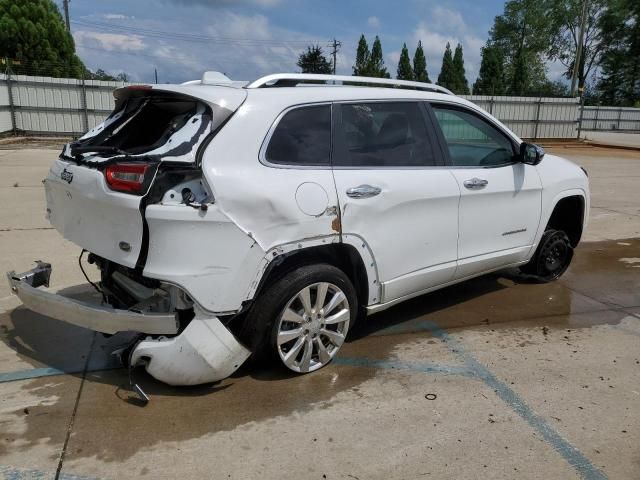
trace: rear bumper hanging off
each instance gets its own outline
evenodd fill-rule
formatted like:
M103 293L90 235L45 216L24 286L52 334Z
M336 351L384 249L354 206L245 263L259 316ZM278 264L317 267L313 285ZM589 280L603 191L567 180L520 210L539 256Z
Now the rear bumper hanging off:
M154 378L171 385L194 385L221 380L231 375L251 354L216 317L197 310L196 316L178 336L164 337L177 334L180 326L175 313L142 313L79 301L39 289L40 285L48 287L52 268L49 263L37 262L37 267L27 272L17 274L12 271L7 274L12 293L18 296L27 308L37 313L74 325L109 334L127 331L139 332L149 335L163 335L156 338L150 336L138 343L133 349L130 360L132 365L143 365Z

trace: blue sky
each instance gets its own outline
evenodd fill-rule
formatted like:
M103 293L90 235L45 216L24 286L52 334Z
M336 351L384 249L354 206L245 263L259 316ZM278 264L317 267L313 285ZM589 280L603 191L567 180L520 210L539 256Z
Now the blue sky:
M427 57L429 75L434 82L439 72L443 52L447 42L463 44L468 80L473 83L479 69L480 49L484 44L495 16L502 12L504 2L500 0L457 0L446 2L427 0L353 0L124 0L72 0L70 4L72 27L78 53L90 69L102 68L112 73L126 71L136 81L151 82L156 67L160 82L179 82L200 77L203 70L220 70L237 80L250 80L268 73L299 70L295 65L298 55L308 42L313 41L324 47L335 36L343 45L338 57L338 73L350 74L360 33L364 33L370 44L377 33L381 38L385 62L390 73L395 76L401 45L406 42L412 56L418 40L422 40ZM171 37L161 32L172 32Z

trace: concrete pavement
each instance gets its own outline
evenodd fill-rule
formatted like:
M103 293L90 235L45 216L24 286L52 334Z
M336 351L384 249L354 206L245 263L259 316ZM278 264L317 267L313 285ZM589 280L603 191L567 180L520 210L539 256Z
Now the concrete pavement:
M590 224L570 270L560 281L546 285L529 284L513 271L487 276L415 299L370 318L362 332L348 343L335 363L312 375L292 376L270 367L247 367L219 384L188 388L174 388L158 383L141 370L134 375L153 400L143 408L129 397L127 373L108 354L123 340L118 336L108 338L24 310L0 281L0 478L233 478L402 479L425 478L639 478L640 474L640 196L636 187L640 172L640 153L615 150L566 148L553 151L575 160L589 171L593 193ZM54 262L53 289L63 289L72 294L89 295L77 266L78 248L60 238L43 219L44 205L40 183L56 150L0 150L0 271L27 269L34 258Z

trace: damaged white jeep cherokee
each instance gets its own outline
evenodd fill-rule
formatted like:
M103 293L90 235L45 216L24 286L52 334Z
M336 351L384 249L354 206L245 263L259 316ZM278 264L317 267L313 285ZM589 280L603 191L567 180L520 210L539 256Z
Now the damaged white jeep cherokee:
M104 122L64 148L45 181L47 216L54 227L66 238L80 246L101 273L102 304L85 303L46 292L52 267L44 262L25 274L8 273L12 288L28 308L47 316L109 334L125 331L140 332L127 357L131 365L143 365L155 378L173 385L191 385L219 380L233 373L251 354L269 354L294 372L310 372L325 366L334 358L356 320L410 298L499 269L516 266L543 281L551 281L566 271L589 214L589 188L586 173L574 164L524 142L484 110L436 85L369 78L290 74L271 75L245 85L212 71L200 80L181 85L131 86L115 91L116 109Z

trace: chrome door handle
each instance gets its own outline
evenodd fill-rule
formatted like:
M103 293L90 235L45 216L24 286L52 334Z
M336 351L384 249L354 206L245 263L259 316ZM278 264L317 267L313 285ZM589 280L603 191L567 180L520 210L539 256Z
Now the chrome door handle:
M356 199L369 198L377 195L381 193L381 189L377 187L365 184L347 189L346 194L350 197Z
M488 185L488 181L484 179L474 178L473 178L463 182L463 184L467 189L476 190L482 189Z

